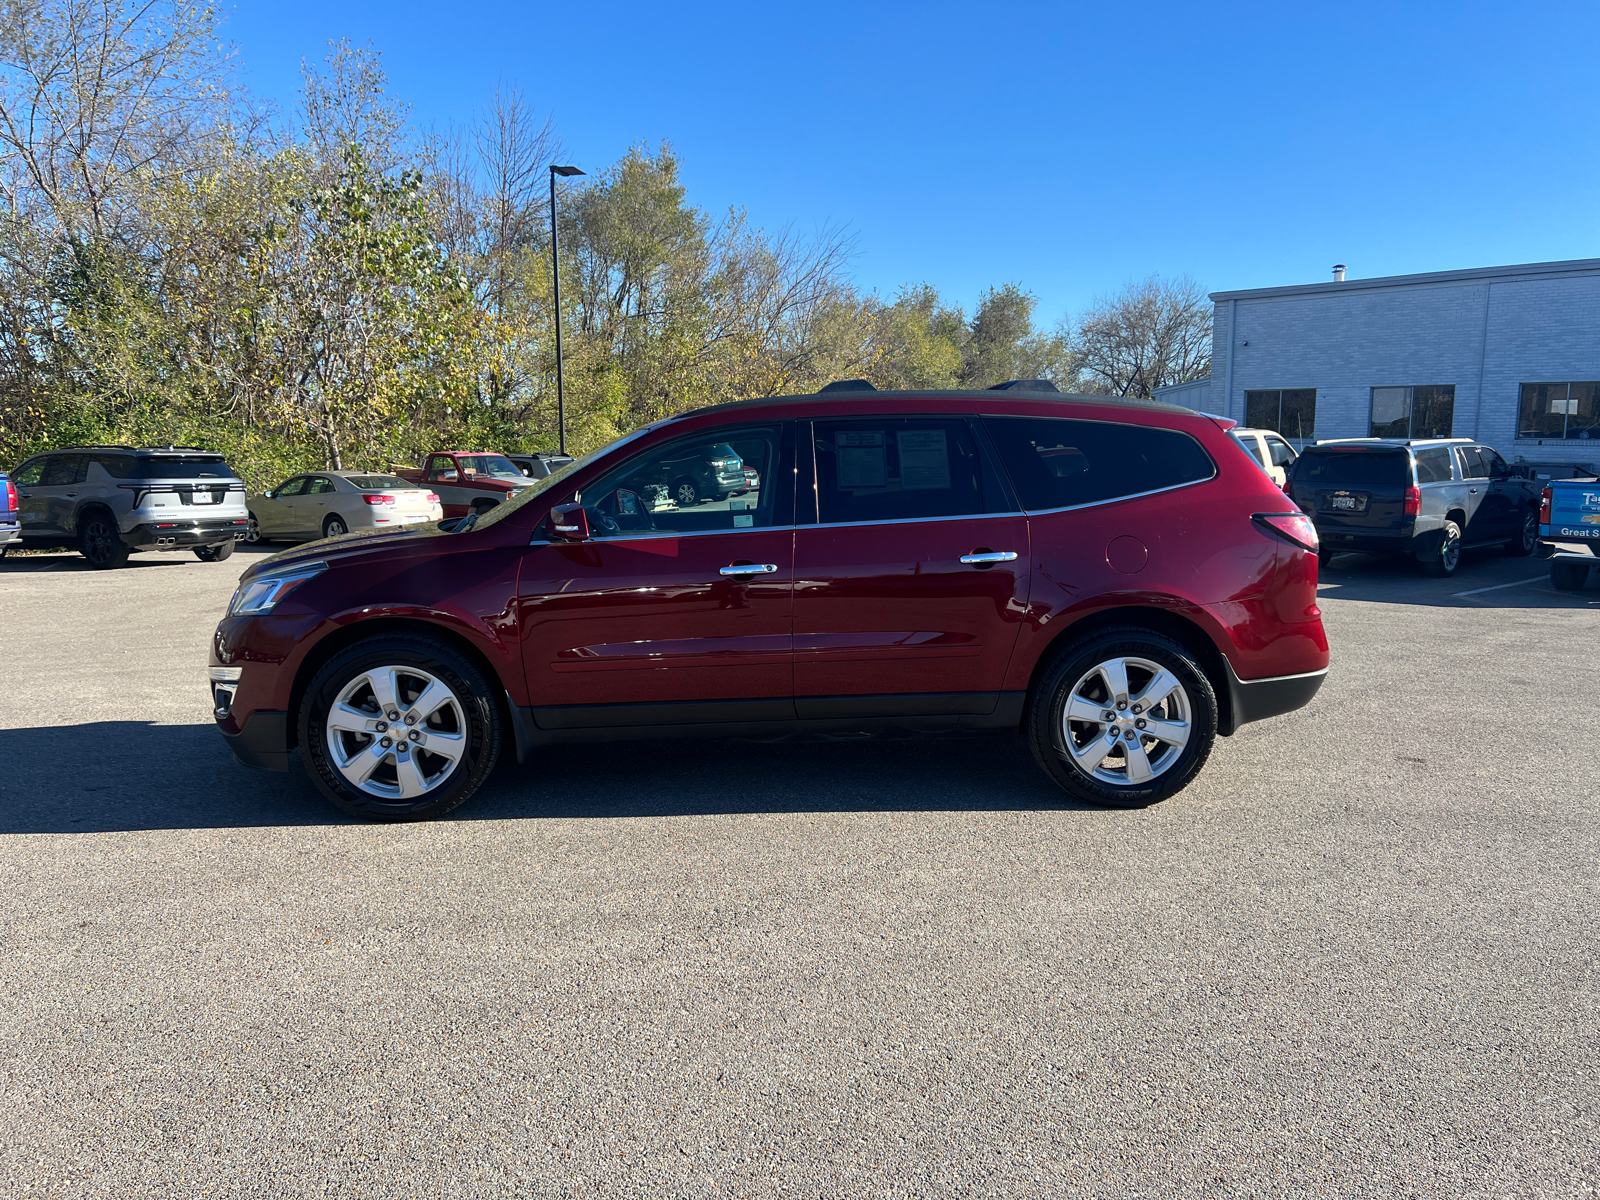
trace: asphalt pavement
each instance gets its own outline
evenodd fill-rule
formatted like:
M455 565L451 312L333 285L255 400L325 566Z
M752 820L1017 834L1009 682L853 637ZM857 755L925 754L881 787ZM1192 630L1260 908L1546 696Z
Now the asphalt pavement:
M1067 804L1010 736L580 747L502 770L469 805L433 825L357 825L328 808L305 779L237 768L211 726L203 671L207 640L248 553L219 564L140 554L125 571L93 573L70 554L0 560L0 1194L19 1197L492 1196L1084 1196L1573 1197L1600 1188L1596 734L1600 732L1600 583L1558 594L1537 561L1471 554L1455 580L1423 579L1411 566L1344 555L1326 573L1321 597L1335 653L1331 679L1310 707L1223 739L1195 785L1143 813Z

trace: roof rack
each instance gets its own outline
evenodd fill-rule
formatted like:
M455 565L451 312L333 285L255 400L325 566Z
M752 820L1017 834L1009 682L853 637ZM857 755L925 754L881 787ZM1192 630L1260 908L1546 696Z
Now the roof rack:
M818 389L817 395L845 392L870 392L878 390L870 381L862 379L835 380Z
M1055 393L1059 393L1059 389L1052 381L1045 379L1032 378L1011 380L990 386L985 390L1023 390Z

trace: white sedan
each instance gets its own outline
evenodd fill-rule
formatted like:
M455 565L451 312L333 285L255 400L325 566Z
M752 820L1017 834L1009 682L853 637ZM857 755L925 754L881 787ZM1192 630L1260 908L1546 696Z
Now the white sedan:
M294 476L266 494L249 497L246 542L299 541L338 536L355 529L395 527L441 520L443 515L439 495L394 476L355 471L328 471Z

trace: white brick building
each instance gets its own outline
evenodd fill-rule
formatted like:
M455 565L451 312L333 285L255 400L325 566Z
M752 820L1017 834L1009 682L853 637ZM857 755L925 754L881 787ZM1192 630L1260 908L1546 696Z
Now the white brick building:
M1321 437L1467 435L1492 445L1508 459L1561 464L1600 462L1600 258L1214 293L1214 358L1209 386L1162 389L1158 397L1231 417L1243 424L1274 427L1300 444Z

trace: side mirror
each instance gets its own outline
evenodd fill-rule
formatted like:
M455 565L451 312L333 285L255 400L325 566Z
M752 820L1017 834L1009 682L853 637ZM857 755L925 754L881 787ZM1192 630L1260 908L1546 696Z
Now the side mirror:
M582 504L572 503L556 506L551 510L550 519L552 537L557 540L569 542L580 542L590 540L592 536L587 513Z

